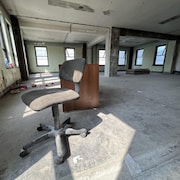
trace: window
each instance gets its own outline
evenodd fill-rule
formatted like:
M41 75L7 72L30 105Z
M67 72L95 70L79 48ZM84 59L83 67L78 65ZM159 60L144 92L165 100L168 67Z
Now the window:
M73 48L66 48L65 50L66 60L71 60L75 58L75 49Z
M3 53L4 60L6 68L11 68L13 67L12 60L13 59L11 55L12 53L11 49L10 48L10 44L11 46L10 42L7 32L6 24L4 19L2 15L0 15L0 37L1 45Z
M0 41L3 53L3 55L5 63L6 68L9 68L9 61L7 51L5 46L5 42L2 29L1 22L0 25Z
M165 56L166 52L166 45L160 45L162 46L157 46L156 48L156 52L154 65L164 65Z
M10 40L10 46L13 57L14 63L17 68L19 65L17 56L15 44L14 39L12 28L11 24L7 22L7 27Z
M141 66L143 61L143 57L144 49L139 49L137 50L136 51L136 56L135 65L137 65Z
M105 62L106 54L105 50L99 50L99 65L105 65Z
M47 66L50 64L48 62L47 49L46 47L35 47L35 51L37 63L37 66Z
M119 53L118 65L125 65L126 61L126 51L122 50L120 50Z

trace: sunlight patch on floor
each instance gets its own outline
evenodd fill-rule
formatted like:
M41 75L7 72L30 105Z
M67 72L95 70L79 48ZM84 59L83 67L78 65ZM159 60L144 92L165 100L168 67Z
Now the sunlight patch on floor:
M44 155L41 159L36 162L20 175L16 178L16 180L29 179L34 178L34 174L36 175L36 179L44 177L43 179L47 179L45 178L50 177L52 179L56 179L55 177L55 173L54 160L53 153L54 152L50 151L48 153Z
M38 112L32 110L27 106L26 106L23 116L24 119L25 117L30 116Z

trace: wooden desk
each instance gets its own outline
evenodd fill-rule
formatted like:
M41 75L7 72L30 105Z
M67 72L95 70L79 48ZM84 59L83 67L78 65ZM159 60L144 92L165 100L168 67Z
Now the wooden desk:
M87 109L94 108L99 106L99 65L97 64L87 64L85 68L85 71L82 79L80 83L80 97L79 99L72 102L63 104L63 111L66 112L74 110L82 110ZM73 83L62 80L61 81L61 87L65 87L69 88L74 89L74 87ZM59 66L60 68L60 65Z

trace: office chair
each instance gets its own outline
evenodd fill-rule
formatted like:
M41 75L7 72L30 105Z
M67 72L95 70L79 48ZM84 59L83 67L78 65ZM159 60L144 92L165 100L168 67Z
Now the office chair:
M66 156L69 151L67 141L67 136L72 135L81 135L82 137L86 137L88 132L87 129L83 128L78 130L72 128L72 124L70 122L70 117L62 123L60 120L58 105L64 103L76 100L80 97L79 93L80 89L80 82L82 78L86 62L82 57L81 59L76 59L68 61L65 61L62 65L60 69L59 75L60 79L73 82L75 86L74 90L66 88L58 88L46 89L34 90L26 93L22 95L22 101L30 108L35 111L40 111L49 107L53 108L52 109L52 113L54 121L54 126L44 125L46 124L42 124L36 129L39 131L45 130L49 132L41 136L29 143L23 146L19 155L23 157L30 153L29 152L28 149L41 141L51 137L55 137L56 148L57 152L57 163L62 163L65 159Z

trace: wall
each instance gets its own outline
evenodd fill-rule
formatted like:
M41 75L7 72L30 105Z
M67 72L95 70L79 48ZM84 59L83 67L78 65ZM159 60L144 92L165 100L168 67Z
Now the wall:
M177 57L174 71L176 71L180 72L180 44L179 42L177 53Z
M21 79L20 71L18 67L14 67L14 63L12 68L7 69L5 66L5 60L3 55L3 51L0 43L0 96L1 96L9 90L10 86L17 82L16 81ZM4 10L4 9L0 3L0 12L1 20L5 20L6 18L11 23L9 15ZM14 59L13 54L11 51L7 54L9 55L9 59L13 60ZM7 39L10 43L10 39L9 36L6 37L9 39ZM7 26L5 29L6 33L7 31ZM8 33L7 34L8 36Z
M137 68L147 68L154 72L165 72L170 73L171 71L172 64L175 48L176 41L169 41L165 40L167 41L160 41L143 45L134 47L133 56L132 68L134 69ZM165 62L164 66L157 66L153 65L155 56L156 46L163 45L165 44L167 45L167 49L166 53ZM92 63L97 63L98 65L98 50L100 49L104 49L106 48L102 45L96 45L92 47ZM137 66L135 65L136 51L137 49L141 49L144 48L143 62L142 66ZM126 50L127 52L127 56L126 65L124 66L120 66L120 64L117 68L118 71L125 70L125 72L128 68L130 49L131 48L125 47L121 47L120 45L119 50ZM104 66L100 66L99 69L100 71L104 71Z
M82 53L83 45L81 44L70 44L52 43L45 43L41 44L37 42L30 41L26 41L25 44L26 46L27 58L29 66L29 69L30 73L49 72L57 72L59 71L59 67L58 65L63 63L65 59L65 53L64 51L66 47L76 48L75 49L75 58L80 58L82 57ZM49 65L48 67L37 67L36 64L36 60L35 51L34 47L39 45L40 46L46 46L47 48L48 55Z
M166 72L170 73L171 69L175 46L175 41L158 41L160 42L156 42L148 44L135 47L134 47L132 68L149 68L151 72L152 71L157 72ZM75 48L75 54L76 58L81 57L82 57L83 44L72 44L50 43L46 43L42 44L42 46L46 46L47 48L48 53L49 65L48 67L37 67L36 64L36 59L35 54L34 47L38 45L40 43L29 41L25 42L26 46L27 56L29 67L30 73L49 72L58 72L58 65L63 63L65 59L65 55L64 50L66 47L70 47ZM164 66L153 66L156 47L156 46L160 45L164 45L165 44L167 45L167 49ZM95 45L95 46L87 48L87 63L90 64L98 64L98 49L102 49L106 48L102 45ZM135 66L136 49L144 48L143 62L142 66ZM119 50L126 50L127 52L127 61L125 66L118 66L117 70L127 70L128 68L129 56L130 48L126 47L119 47ZM99 69L100 71L104 71L104 66L100 66Z
M169 41L168 44L166 56L164 68L164 72L170 73L171 71L172 64L173 60L174 52L175 54L175 49L176 41Z
M174 54L175 45L175 41L159 41L157 42L148 44L135 47L134 46L133 58L133 62L132 67L133 69L142 68L147 68L151 70L149 71L160 72L165 72L169 73L171 72L171 68ZM153 65L154 61L155 54L156 48L156 46L163 45L167 44L167 49L166 53L165 62L164 66L157 66ZM143 61L143 62L142 66L137 66L135 65L136 51L137 49L141 49L144 48Z

